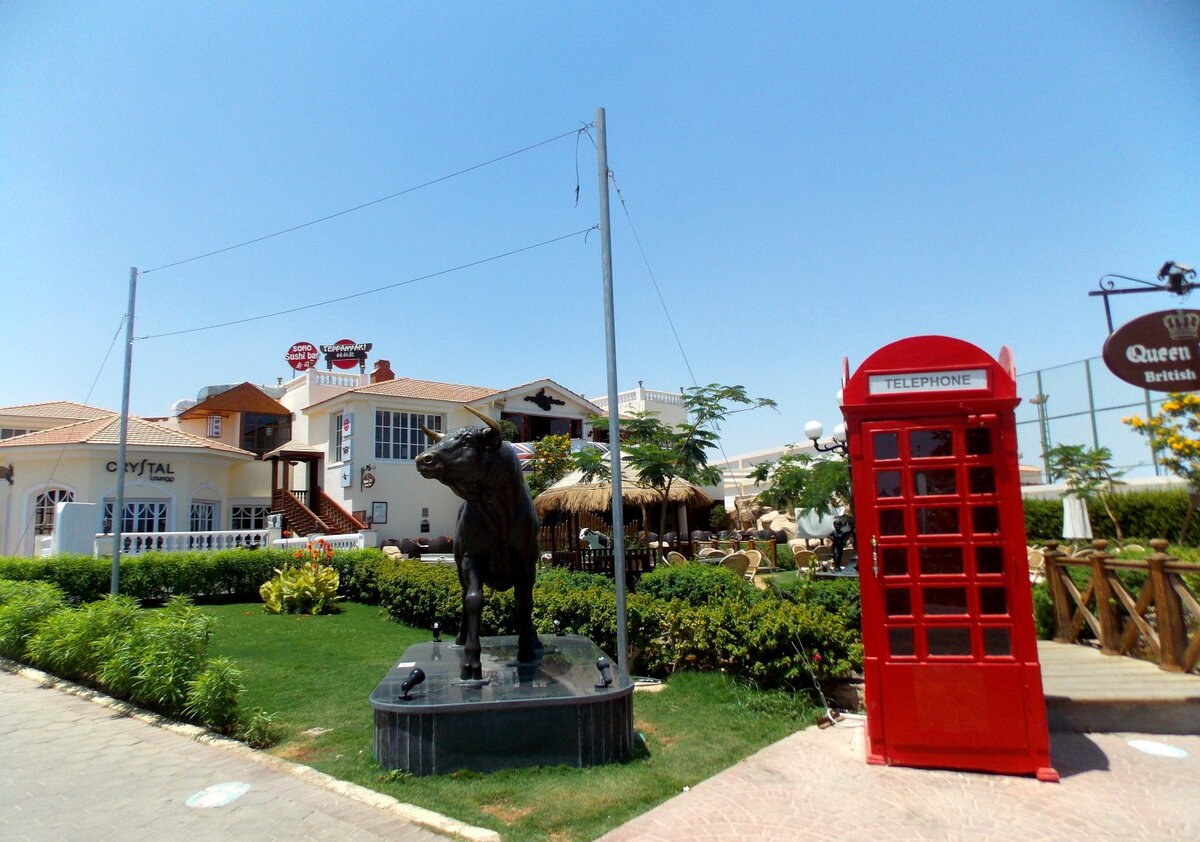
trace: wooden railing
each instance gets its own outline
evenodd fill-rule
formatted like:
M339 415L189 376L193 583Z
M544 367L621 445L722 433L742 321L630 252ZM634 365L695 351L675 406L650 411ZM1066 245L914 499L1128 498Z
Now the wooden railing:
M1084 557L1070 556L1059 550L1057 542L1049 542L1044 554L1046 575L1054 610L1056 642L1080 643L1085 628L1090 629L1104 654L1128 655L1139 651L1146 654L1166 671L1193 672L1200 661L1200 603L1188 587L1184 575L1200 576L1200 564L1183 562L1165 554L1167 540L1150 541L1155 552L1143 559L1117 559L1107 552L1108 541L1093 541L1093 553ZM1135 596L1118 575L1119 571L1138 571L1146 574L1145 582ZM1081 590L1070 573L1072 567L1088 569L1086 583Z

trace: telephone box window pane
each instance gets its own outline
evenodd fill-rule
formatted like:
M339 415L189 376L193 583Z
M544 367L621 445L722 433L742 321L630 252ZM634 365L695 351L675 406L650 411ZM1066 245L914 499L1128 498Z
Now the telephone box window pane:
M888 616L908 616L912 614L910 593L908 588L889 588L886 592L886 612Z
M970 631L966 628L945 628L933 627L926 630L929 656L971 656Z
M1004 587L985 587L979 589L980 599L980 612L984 615L1007 615L1007 609L1006 592Z
M901 535L905 534L904 523L904 509L885 509L879 511L879 526L881 535Z
M984 652L986 656L1012 656L1011 645L1009 630L1005 628L985 628L983 632Z
M918 496L952 495L957 493L956 472L952 469L914 471L913 475L914 481L914 493Z
M876 494L878 498L898 497L902 496L901 485L901 475L899 471L880 471L876 473Z
M964 573L963 552L963 547L954 546L952 547L921 547L918 551L920 563L920 571L922 575L949 575L960 574Z
M914 632L913 628L893 628L888 631L890 655L898 657L910 657L915 655Z
M885 576L904 576L908 575L907 563L907 550L904 548L886 548L881 551L883 562L883 570Z
M959 513L957 508L919 508L916 512L918 534L928 535L933 534L959 534Z
M967 615L967 593L965 587L927 587L923 589L924 603L924 614L929 615Z
M969 487L970 494L990 494L995 493L996 488L995 483L994 470L990 467L973 467L968 469Z
M892 432L873 433L873 440L874 456L875 460L890 460L899 458L898 433Z
M977 534L989 534L999 532L999 521L998 508L993 506L981 506L972 508L972 520L973 532Z
M991 430L987 428L974 428L966 430L965 440L966 446L966 451L968 455L988 455L992 453Z
M954 456L952 430L945 429L943 430L924 430L910 431L909 436L910 458L942 457Z
M978 546L975 551L977 572L981 574L998 574L1003 573L1003 553L1001 547L993 546Z

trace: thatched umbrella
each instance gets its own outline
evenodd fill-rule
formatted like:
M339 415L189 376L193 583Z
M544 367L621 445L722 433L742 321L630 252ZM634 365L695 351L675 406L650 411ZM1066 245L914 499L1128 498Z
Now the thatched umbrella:
M601 512L611 510L612 490L611 483L604 481L583 482L583 472L576 471L569 474L536 497L534 501L535 509L540 518L552 513L576 514ZM638 485L636 476L627 463L623 468L621 485L623 502L644 508L663 502L658 490ZM681 479L674 479L666 503L694 507L709 505L714 501L700 489L691 483Z

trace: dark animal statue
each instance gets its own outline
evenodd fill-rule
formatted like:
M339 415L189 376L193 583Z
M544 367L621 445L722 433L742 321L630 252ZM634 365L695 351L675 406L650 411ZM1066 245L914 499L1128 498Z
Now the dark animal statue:
M415 465L422 477L439 480L464 501L459 512L454 539L454 553L462 591L462 619L456 642L465 648L461 680L482 680L479 631L484 598L482 587L486 585L497 590L514 589L518 628L518 662L533 664L542 648L532 622L532 595L538 557L537 520L516 452L509 443L502 441L499 423L468 406L467 410L484 421L487 427L464 427L451 434L441 434L422 426L423 433L437 444L418 455Z

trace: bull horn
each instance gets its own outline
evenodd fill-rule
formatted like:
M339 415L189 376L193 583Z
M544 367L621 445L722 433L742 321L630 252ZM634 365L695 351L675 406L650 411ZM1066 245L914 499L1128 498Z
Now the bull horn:
M434 443L439 442L444 438L444 434L431 430L422 423L420 423L419 427L426 437L430 438Z
M468 405L464 405L464 409L471 413L486 423L488 427L489 427L498 434L501 434L501 429L498 423L493 419Z

